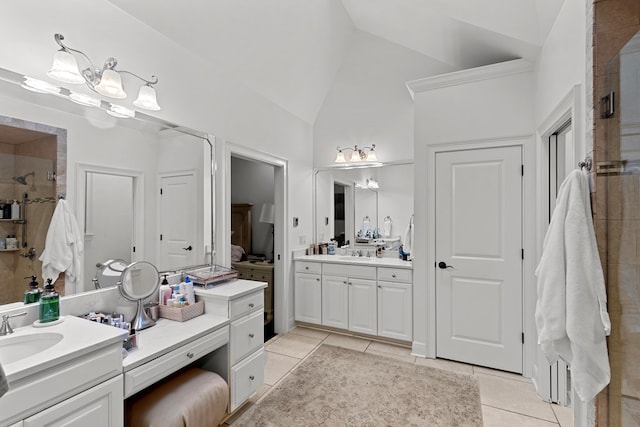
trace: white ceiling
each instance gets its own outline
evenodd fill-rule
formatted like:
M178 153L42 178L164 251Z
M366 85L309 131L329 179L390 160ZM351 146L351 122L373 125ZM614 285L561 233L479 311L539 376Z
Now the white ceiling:
M351 38L357 29L423 54L456 69L466 69L520 57L534 60L561 7L563 0L216 0L185 0L178 2L159 2L155 0L108 0L113 4L138 20L166 36L178 45L209 62L225 76L236 79L281 107L308 122L313 123L339 69Z

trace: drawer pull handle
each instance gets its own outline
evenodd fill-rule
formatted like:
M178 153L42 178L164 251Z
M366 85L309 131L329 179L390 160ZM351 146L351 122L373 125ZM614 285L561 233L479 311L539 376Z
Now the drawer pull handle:
M254 307L254 304L253 303L249 303L249 307L252 308Z
M194 353L190 352L188 352L187 355L188 358L190 359L194 357Z
M305 270L309 270L309 267L307 266L306 265Z
M254 334L252 333L250 333L249 336L250 338L254 338Z
M315 278L317 279L315 280L319 282L321 280L319 278Z
M396 278L396 274L392 274L392 278Z
M250 378L249 379L252 381L256 378L254 377L256 376L252 375L248 377Z

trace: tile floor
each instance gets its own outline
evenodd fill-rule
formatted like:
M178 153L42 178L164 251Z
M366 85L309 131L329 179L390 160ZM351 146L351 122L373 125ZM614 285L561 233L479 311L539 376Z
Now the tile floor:
M323 343L371 353L437 368L461 372L474 375L479 379L484 427L511 427L515 425L525 427L573 427L571 409L547 403L539 399L530 380L518 375L503 372L445 360L417 358L411 355L408 348L303 327L298 327L286 334L276 336L266 343L265 383L250 402L255 403L266 393L281 380L318 346Z

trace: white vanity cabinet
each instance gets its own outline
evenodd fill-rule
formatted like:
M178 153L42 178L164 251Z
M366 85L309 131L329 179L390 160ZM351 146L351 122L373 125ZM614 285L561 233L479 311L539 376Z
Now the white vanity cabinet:
M313 262L296 261L295 266L295 287L294 291L295 297L295 320L309 323L322 324L322 282L322 264Z
M322 267L322 325L346 329L356 332L376 335L377 327L377 321L376 267L370 266L351 265L324 263Z
M412 341L412 270L409 264L400 260L368 258L356 259L353 263L336 261L334 256L306 256L295 260L295 320L335 328L343 329L358 333L407 341Z
M205 301L205 312L220 315L225 315L230 319L228 352L226 356L226 367L229 374L227 379L230 389L230 412L232 413L247 401L264 382L264 368L265 364L264 347L264 293L267 283L240 279L206 289L197 289L196 294L198 299ZM213 363L222 364L221 359L217 358Z
M107 427L122 426L124 417L123 408L123 382L122 375L120 375L79 394L24 420L22 426L27 427L39 427L52 426L69 427L78 426Z
M378 296L377 300L378 326L378 335L384 337L407 341L412 339L412 271L407 269L387 268L381 268L378 268Z

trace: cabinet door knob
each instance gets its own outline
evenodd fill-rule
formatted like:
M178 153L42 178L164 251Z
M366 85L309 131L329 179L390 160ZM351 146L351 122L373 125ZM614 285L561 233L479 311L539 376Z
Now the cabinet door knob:
M254 307L254 304L253 303L249 303L249 307L252 308Z
M252 333L250 333L249 336L250 338L254 338L254 334Z
M319 278L315 278L317 279L315 280L319 282L321 280Z
M396 278L396 274L392 274L392 278Z
M309 267L307 266L305 266L305 270L309 270Z
M194 353L190 352L188 352L187 355L187 357L191 359L192 358L194 357Z
M248 377L250 378L249 379L252 381L256 378L252 375Z

